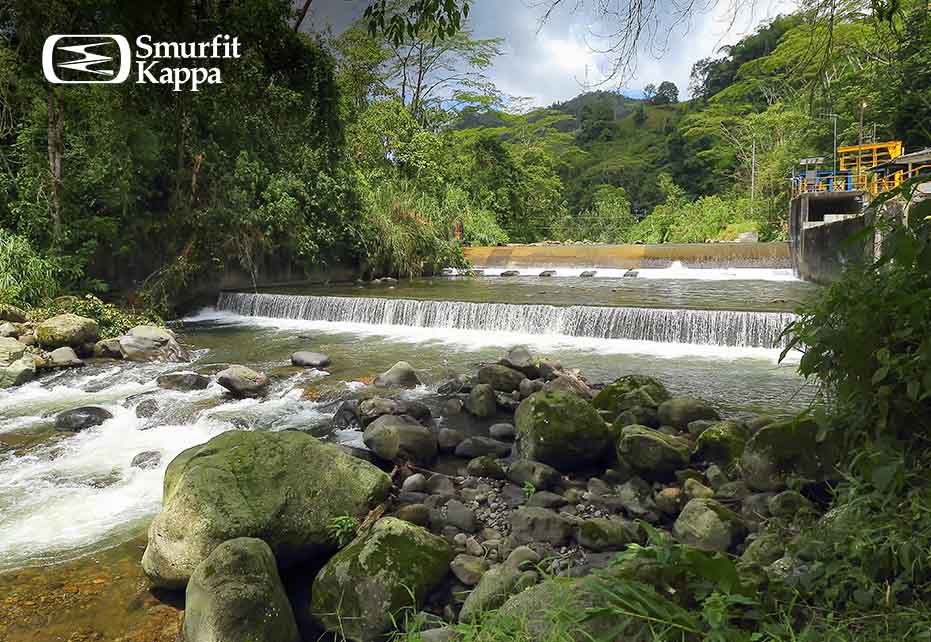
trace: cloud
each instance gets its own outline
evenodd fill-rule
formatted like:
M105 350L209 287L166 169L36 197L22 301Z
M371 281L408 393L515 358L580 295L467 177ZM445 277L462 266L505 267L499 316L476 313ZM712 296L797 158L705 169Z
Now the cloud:
M631 96L639 95L645 84L671 80L680 88L680 97L686 98L691 66L701 58L716 55L721 46L734 43L777 15L796 9L795 0L755 0L743 8L734 21L734 0L708 1L707 10L668 32L668 39L658 38L659 47L648 47L638 55L635 75L621 87L614 81L599 85L613 62L610 56L595 51L606 47L598 35L607 32L610 25L599 25L595 16L574 10L580 3L562 3L544 25L539 24L540 9L529 5L529 0L473 0L470 22L476 38L504 37L503 53L489 74L501 91L513 96L531 97L536 105L543 106L569 99L588 89L619 90ZM328 24L338 33L361 15L366 3L347 0L314 0L308 27L318 31ZM669 31L662 26L674 13L678 0L658 0L656 27L658 37Z

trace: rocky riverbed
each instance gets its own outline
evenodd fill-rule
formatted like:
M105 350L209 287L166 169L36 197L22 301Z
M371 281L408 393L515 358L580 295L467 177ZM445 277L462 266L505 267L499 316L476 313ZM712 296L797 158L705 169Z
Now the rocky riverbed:
M40 572L26 569L0 578L15 589L2 607L15 622L8 639L27 640L34 623L44 619L60 639L137 639L129 629L149 631L150 640L170 639L179 629L184 640L315 640L323 634L372 641L415 615L424 640L453 639L450 624L474 621L492 609L527 609L527 592L548 592L557 578L583 578L606 567L631 543L645 543L649 526L694 547L736 555L765 578L766 572L786 572L793 562L783 558L785 544L757 534L762 522L817 512L817 495L805 496L786 487L813 486L827 478L835 452L812 425L763 416L726 416L702 399L672 395L662 382L645 375L626 375L611 383L594 385L580 372L518 346L497 360L463 372L412 398L408 389L422 390L423 372L402 361L364 383L348 387L310 382L302 394L331 408L329 425L314 435L339 434L354 445L326 443L302 430L224 432L175 456L165 470L162 508L134 552L93 565L81 560ZM188 371L176 369L157 376L158 388L194 395L221 387L228 399L265 400L277 378L240 365L225 364ZM117 346L151 342L138 360L186 359L189 354L169 331L136 328L98 359L128 358ZM69 627L60 610L104 609L113 590L139 594L114 622L126 622L125 637L113 626ZM80 434L108 421L109 410L94 405L58 412L53 425L61 434ZM131 398L132 411L145 422L159 421L159 403L148 393ZM291 356L293 370L329 367L328 355L302 351ZM132 467L157 471L165 467L161 451L142 451L133 456ZM85 321L70 319L61 327L81 328L80 352L93 351ZM11 363L31 354L41 371L46 353L23 351Z

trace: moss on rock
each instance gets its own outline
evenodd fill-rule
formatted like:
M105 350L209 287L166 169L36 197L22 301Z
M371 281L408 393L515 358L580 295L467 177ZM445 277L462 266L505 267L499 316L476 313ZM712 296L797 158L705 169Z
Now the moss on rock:
M697 440L695 456L703 460L721 465L728 468L737 462L742 454L750 432L740 423L729 421L722 421L714 424L702 431Z
M428 594L447 574L454 554L447 542L420 527L398 519L387 517L378 521L369 532L360 536L328 561L313 582L311 605L312 615L326 630L340 634L351 640L362 642L374 639L390 630L393 615L407 607L419 607Z
M810 482L821 482L835 477L835 465L840 451L836 438L829 434L822 434L817 425L812 419L778 421L762 427L746 444L740 462L744 478L750 488L759 491L779 490L785 487L788 479L794 478Z
M612 439L612 431L592 405L576 395L564 392L544 392L534 393L521 403L516 413L515 420L519 441L519 452L523 458L545 463L561 470L574 470L593 464L603 457Z
M617 445L618 457L627 461L639 473L647 477L665 477L689 465L690 447L686 441L640 425L632 425L623 428L620 433Z
M613 421L620 413L638 406L655 409L671 396L662 383L650 377L642 375L626 375L616 380L601 390L596 396L592 402L596 409L603 412Z

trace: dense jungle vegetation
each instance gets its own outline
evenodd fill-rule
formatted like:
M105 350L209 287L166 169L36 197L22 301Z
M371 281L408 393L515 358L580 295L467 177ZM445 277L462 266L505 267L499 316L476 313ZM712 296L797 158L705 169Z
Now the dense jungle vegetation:
M521 110L522 99L502 95L488 76L503 42L475 39L460 14L398 33L391 18L392 3L374 3L389 19L385 31L371 30L365 21L341 34L306 34L293 28L299 17L286 0L147 5L117 1L58 0L40 5L21 0L7 4L0 15L0 257L4 300L28 305L62 291L138 290L162 310L229 268L260 278L263 272L355 264L370 274L414 275L463 260L452 235L459 225L466 244L582 239L605 242L702 242L756 229L764 240L786 237L787 178L799 157L830 153L834 113L841 143L856 142L860 115L879 138L902 138L911 147L930 144L928 9L921 3L896 5L895 10L839 13L831 25L816 11L780 17L693 69L690 101L678 101L684 89L657 78L640 101L603 88L546 109ZM185 93L148 85L51 85L41 76L40 51L47 33L156 33L165 40L205 41L219 31L237 34L244 45L244 57L221 62L224 83ZM757 164L755 192L750 199L750 152L755 140ZM423 10L421 0L403 6Z

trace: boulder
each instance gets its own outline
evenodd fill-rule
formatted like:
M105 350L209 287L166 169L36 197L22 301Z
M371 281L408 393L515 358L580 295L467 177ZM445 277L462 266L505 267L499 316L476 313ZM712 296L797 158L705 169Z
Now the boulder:
M130 466L133 468L138 468L144 470L157 468L161 462L161 451L143 451L132 458Z
M432 415L429 407L419 401L409 401L375 397L358 402L356 413L359 421L363 427L368 425L376 419L384 415L408 415L425 425L432 425Z
M182 391L187 391L202 390L207 388L210 382L209 377L189 371L183 372L175 372L161 375L157 378L157 382L160 388Z
M119 344L121 353L124 359L134 361L182 362L190 359L186 350L178 343L174 333L167 329L149 325L140 325L129 330L126 335L119 337Z
M520 398L524 399L530 396L534 393L540 391L545 387L545 383L539 379L529 380L531 379L524 379L521 383L518 392Z
M716 494L712 489L693 478L690 478L685 480L683 487L684 494L687 499L702 498L711 498Z
M18 336L19 332L16 326L9 322L0 323L0 338L15 338Z
M98 325L95 320L73 314L67 313L50 318L40 323L36 328L35 333L38 344L43 348L50 349L66 346L77 348L86 343L96 341L98 337Z
M694 498L687 503L679 515L674 525L673 532L679 541L685 544L702 550L726 552L742 537L745 531L745 526L738 515L715 500L710 499Z
M489 384L494 390L509 393L519 390L521 382L526 378L523 372L518 371L503 365L493 364L481 367L478 372L478 383Z
M357 642L374 640L391 629L394 617L403 609L418 608L429 594L448 573L453 554L446 541L411 523L389 517L378 520L369 532L362 534L328 561L313 581L311 611L314 617L326 630Z
M241 365L232 365L217 374L217 382L234 396L239 397L260 397L266 393L270 382L267 376L252 369Z
M184 642L301 642L294 615L277 570L275 557L268 545L260 539L240 537L219 544L212 552L194 571L186 588L183 633Z
M85 406L59 413L55 419L55 427L57 431L64 432L78 432L101 424L105 421L114 417L110 412L102 408L91 406Z
M153 416L157 413L159 407L156 399L150 398L141 401L135 408L135 413L138 418L149 418Z
M397 518L422 527L428 526L430 519L430 510L425 504L409 504L399 508L396 515Z
M413 367L408 363L404 361L400 361L385 372L377 376L374 383L379 386L409 388L414 388L422 383Z
M741 457L740 464L744 479L751 489L759 491L772 491L784 488L788 479L794 478L807 482L821 482L835 477L839 448L834 438L821 432L813 419L781 421L769 424L759 429L748 441Z
M367 446L366 436L374 443L379 442L384 454L378 454L382 458L390 461L395 458L386 456L395 438L390 435L395 434L398 442L396 455L420 464L430 463L436 456L438 452L437 438L431 430L407 415L383 415L370 424L366 429L363 438Z
M667 435L644 426L633 425L622 428L617 447L618 455L629 463L638 473L651 478L663 478L688 465L690 454L690 445L685 440Z
M437 434L437 442L440 451L446 453L453 452L458 445L465 437L460 431L449 428L441 428Z
M110 338L97 341L94 345L93 354L94 357L101 358L122 359L123 355L120 349L120 342L119 338Z
M5 304L0 304L0 321L3 321L15 323L23 323L28 319L25 311L13 305L3 303Z
M785 538L775 533L765 533L754 537L750 542L739 559L740 566L745 567L749 566L754 567L765 567L775 562L784 556L785 552Z
M454 558L450 564L450 569L457 579L465 585L470 587L477 585L489 566L487 561L479 557L465 554L459 554Z
M523 571L513 565L505 563L492 568L483 574L479 582L467 597L459 614L459 622L464 623L473 623L489 612L501 606L513 595L534 584L537 580L536 573L532 571Z
M728 469L738 462L743 452L749 433L743 424L731 421L722 421L713 424L701 431L696 442L695 457L706 462L711 462Z
M489 384L477 384L471 390L465 404L466 410L478 418L486 418L494 416L497 411L497 403L494 390Z
M779 518L792 518L802 514L812 515L814 511L814 507L812 503L798 491L790 490L785 490L775 495L768 500L768 509L771 516Z
M520 372L528 379L535 379L541 376L539 365L527 346L515 346L509 350L505 357L498 362L499 364Z
M577 376L567 373L562 373L546 383L541 390L545 392L564 392L577 395L587 401L591 400L594 394L591 388Z
M628 544L639 541L638 527L635 523L627 520L611 518L595 518L582 521L578 526L576 532L576 541L582 546L590 550L599 552L623 550Z
M496 457L505 457L509 455L512 447L509 443L501 442L491 438L478 436L479 437L467 437L456 446L455 451L456 456L467 458L471 458L480 457L486 455L492 455Z
M479 477L485 477L495 479L505 479L505 473L502 467L494 457L487 456L474 457L467 465L467 473L472 476Z
M642 375L627 375L621 377L605 387L597 394L592 402L596 409L603 411L608 419L613 422L623 412L638 407L648 408L655 410L662 403L670 398L668 391L658 380ZM647 423L636 421L629 423Z
M327 355L315 352L301 351L292 354L290 358L293 366L303 367L322 368L327 366L331 363L331 359Z
M521 487L529 483L537 490L550 490L556 487L560 482L562 477L559 471L552 467L539 462L528 460L518 460L509 466L506 474L508 480Z
M336 551L337 545L329 530L330 520L342 516L364 517L372 507L385 499L391 487L391 479L376 467L301 432L230 431L219 435L205 443L183 451L169 465L165 473L162 509L150 525L147 545L142 562L144 571L157 587L183 588L196 566L225 540L242 536L259 536L270 545L280 567L285 568L297 562Z
M616 418L614 422L615 431L619 432L623 428L629 425L641 425L655 429L659 428L660 424L657 412L655 408L643 406L635 406L620 413Z
M35 360L32 355L26 353L26 346L15 339L0 336L0 389L20 385L29 381L35 376L36 370Z
M450 525L461 531L469 533L474 532L478 529L478 524L474 512L464 504L456 499L450 499L445 506L446 511L445 522Z
M574 470L594 464L602 458L612 439L612 431L591 404L576 395L564 392L549 392L543 391L535 394L521 402L515 416L518 438L518 449L523 458L545 463L561 470Z
M516 435L516 429L514 425L509 423L498 423L489 427L489 435L493 438L499 440L513 440Z
M646 518L652 516L657 509L654 499L652 486L639 477L634 477L620 486L617 493L618 503L629 515L639 518Z
M556 546L564 545L570 538L572 531L572 526L565 518L553 511L544 508L530 507L519 507L510 517L511 531L511 539L518 544L527 544L537 542L543 542Z
M377 420L367 427L363 434L363 442L375 455L381 459L389 462L396 459L400 450L400 434L394 422Z
M659 420L662 425L669 425L681 430L686 430L690 422L703 419L716 420L720 418L716 410L703 400L693 397L681 396L671 398L661 403L658 409Z

